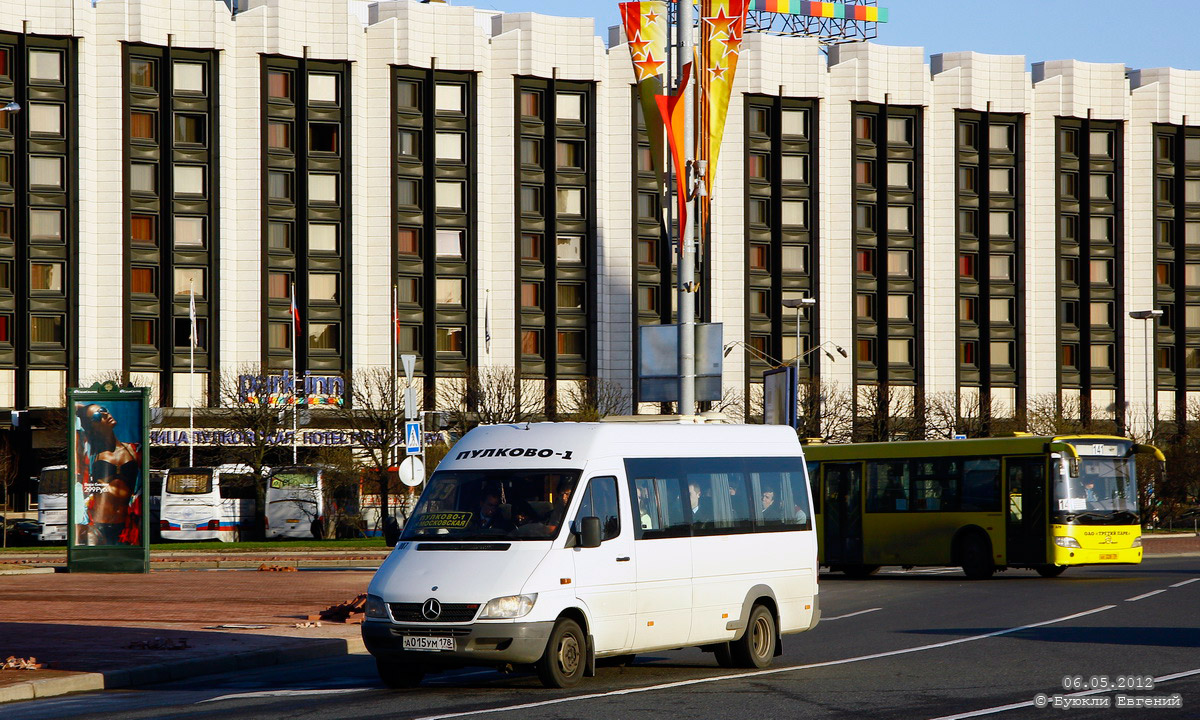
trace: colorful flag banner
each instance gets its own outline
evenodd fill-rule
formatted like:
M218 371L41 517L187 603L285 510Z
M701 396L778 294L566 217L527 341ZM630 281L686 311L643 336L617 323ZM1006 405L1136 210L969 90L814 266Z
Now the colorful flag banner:
M706 179L707 197L711 197L716 175L717 163L744 31L749 0L700 0L700 75L697 80L700 93L697 159L706 162ZM707 213L702 210L701 222L705 221Z
M666 174L664 146L664 124L656 98L663 91L663 76L668 55L667 42L667 5L663 0L619 3L621 13L635 72L635 80L651 150L653 168L660 188L664 186Z
M291 286L291 312L294 322L294 331L297 338L301 335L302 327L301 318L296 301L295 285L294 282Z
M691 141L685 136L684 127L685 106L683 102L684 91L689 81L693 63L689 63L684 66L680 82L674 94L656 96L659 109L664 118L667 132L667 140L673 159L676 170L679 238L680 243L685 242L683 230L687 216L688 194L685 155L686 143Z

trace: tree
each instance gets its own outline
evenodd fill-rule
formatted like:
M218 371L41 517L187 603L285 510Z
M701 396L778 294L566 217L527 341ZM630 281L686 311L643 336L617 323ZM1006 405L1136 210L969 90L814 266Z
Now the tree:
M586 378L576 381L568 381L562 394L559 415L560 419L581 422L595 422L606 416L627 413L632 403L632 395L627 388L619 383L599 378ZM571 408L566 412L562 412L562 407Z
M389 367L373 366L356 370L352 377L350 402L340 405L335 412L338 418L354 434L356 446L368 457L376 475L381 503L381 521L386 525L390 509L390 485L388 468L400 465L405 419L403 409L398 401L398 388L395 375Z
M853 425L853 406L850 393L843 389L835 382L829 381L823 382L816 378L805 378L800 380L798 388L798 433L801 438L818 438L827 443L850 442Z
M450 426L463 433L476 425L531 422L544 416L544 395L522 385L531 384L519 377L517 371L511 366L471 368L465 377L451 378L439 384L436 400L437 408L449 414Z
M853 426L853 437L855 442L880 442L924 439L924 395L919 387L890 385L882 387L871 385L859 387Z

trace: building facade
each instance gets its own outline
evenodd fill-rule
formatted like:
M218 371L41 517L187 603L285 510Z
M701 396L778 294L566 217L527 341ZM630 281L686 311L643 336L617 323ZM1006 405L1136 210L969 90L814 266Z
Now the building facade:
M0 112L0 407L19 411L62 406L65 388L116 376L153 388L154 403L165 408L218 405L222 375L250 367L346 378L360 368L390 367L395 352L415 354L428 405L444 383L481 367L514 368L531 406L565 411L580 384L596 378L630 390L633 410L659 411L636 399L637 326L673 320L674 266L625 45L606 48L587 20L402 1L245 0L234 13L223 0L48 0L0 5L0 103L18 102L21 112ZM900 412L937 393L963 414L1005 419L1048 397L1065 415L1126 426L1151 416L1176 421L1200 400L1200 72L1059 61L959 52L925 57L923 49L854 43L823 50L813 39L747 34L717 173L711 233L700 259L702 320L724 323L725 340L744 342L726 357L724 385L753 415L764 369L798 359L804 375L846 389L857 413ZM783 304L802 297L817 303L800 312Z

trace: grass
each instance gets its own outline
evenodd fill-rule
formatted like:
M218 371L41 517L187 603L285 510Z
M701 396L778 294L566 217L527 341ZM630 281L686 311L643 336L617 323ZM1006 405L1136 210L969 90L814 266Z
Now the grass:
M254 552L325 551L387 550L382 537L330 540L292 540L236 542L204 541L157 543L151 543L151 553L169 551L201 551L227 553ZM65 544L47 545L11 547L0 551L0 555L5 553L16 554L33 551L58 550L65 550Z

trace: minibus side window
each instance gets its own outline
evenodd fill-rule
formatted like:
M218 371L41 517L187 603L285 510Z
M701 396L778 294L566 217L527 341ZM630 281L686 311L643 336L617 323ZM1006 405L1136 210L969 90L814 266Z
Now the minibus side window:
M641 458L625 460L631 500L634 507L635 540L689 536L691 531L691 516L685 505L686 486L681 486L679 459L656 459Z
M810 510L805 483L804 469L799 459L786 457L750 458L746 462L751 489L751 496L754 500L755 524L758 531L787 530L792 531L810 528Z
M689 458L681 461L684 469L689 493L688 498L693 509L692 526L693 534L700 535L725 534L752 531L751 505L742 461L738 458Z
M617 537L620 533L619 507L616 477L598 477L590 480L584 494L572 527L577 533L581 527L580 522L585 517L597 517L601 520L602 534L602 542Z

